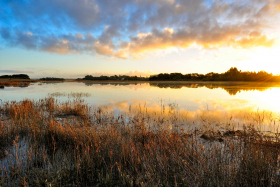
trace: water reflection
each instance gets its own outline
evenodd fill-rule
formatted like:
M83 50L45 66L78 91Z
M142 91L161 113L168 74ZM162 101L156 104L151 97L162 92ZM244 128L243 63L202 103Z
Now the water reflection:
M22 88L30 86L30 82L0 82L0 89L4 89L6 87L21 87Z
M6 87L0 91L0 97L2 101L10 101L15 100L19 101L26 98L36 100L48 97L55 97L61 101L65 101L76 98L81 98L91 105L102 107L106 107L110 111L129 111L129 108L135 108L145 105L145 110L154 112L158 114L162 108L161 104L168 106L176 104L182 113L186 113L191 122L196 118L200 118L207 115L211 121L216 121L221 120L225 123L231 116L239 116L234 118L238 121L245 121L240 116L249 113L254 113L261 111L270 112L275 120L280 112L280 101L278 98L280 94L280 87L279 83L226 82L135 82L58 82L46 82L39 86L39 82L32 85L25 85L24 89L13 87Z
M220 88L226 91L228 94L233 96L244 91L265 91L271 88L276 87L280 87L280 83L274 82L186 82L182 81L184 82L141 82L143 83L136 82L130 83L132 82L82 82L87 86L94 86L98 85L103 86L135 86L134 89L137 89L141 87L146 87L146 88L150 87L165 88L175 89L190 88L201 88L216 89ZM53 82L43 82L40 84L51 84L55 85L61 83L65 83L61 81L55 81ZM25 88L30 86L29 82L28 84L20 84L16 86L12 86L14 87L18 87ZM4 87L4 86L0 86L0 89L4 89ZM10 86L6 86L5 87L9 87Z
M43 84L51 84L64 83L63 81L48 81L44 82L40 82Z
M209 89L214 89L221 88L228 92L231 95L236 95L236 94L241 92L242 91L264 91L272 87L280 87L280 83L271 83L251 82L221 82L211 83L207 82L205 83L201 82L197 83L193 82L194 83L175 83L177 82L171 83L161 83L159 82L155 83L151 82L150 85L154 87L165 88L180 89L184 87L189 88L198 88L205 87Z
M85 82L84 84L87 86L100 85L104 86L108 85L119 86L123 86L132 85L136 85L139 83L128 83L130 82L124 83L102 83L98 82L100 83L96 82Z
M214 101L205 106L201 105L195 110L189 110L182 108L176 103L158 102L160 103L151 103L144 100L135 100L133 101L129 101L113 102L109 104L100 105L99 108L109 113L126 114L130 116L134 114L141 114L152 119L156 119L156 121L162 119L165 126L172 128L175 126L179 126L187 130L193 130L202 127L212 129L230 129L234 128L235 130L250 127L252 124L257 131L266 131L277 132L280 124L280 115L276 112L265 110L256 110L254 106L247 106L242 104L248 104L248 101L240 100L232 100L226 103L223 101Z
M274 82L270 82L266 83L262 82L214 82L148 82L149 83L145 82L141 83L143 84L150 87L167 88L175 89L190 88L202 88L204 87L210 89L215 89L220 88L228 92L229 95L233 95L233 96L242 91L264 91L273 87L280 87L280 83ZM107 82L103 83L97 82L85 82L83 83L87 86L92 86L97 85L106 86L110 85L117 86L124 86L133 85L138 86L142 84L138 82L133 83L127 82L128 83L120 82L122 83L116 82L118 83Z

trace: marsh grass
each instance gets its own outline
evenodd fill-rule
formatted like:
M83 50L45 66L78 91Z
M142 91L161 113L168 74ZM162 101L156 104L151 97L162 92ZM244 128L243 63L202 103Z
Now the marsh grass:
M0 82L0 85L2 88L7 87L19 87L24 86L28 86L31 84L28 82Z
M49 93L48 96L51 97L63 97L74 98L89 97L92 95L90 93L76 92L67 93L65 92L55 92L53 93Z
M183 128L179 125L184 117L179 115L176 105L164 106L158 115L147 111L143 105L132 109L125 113L116 115L103 109L89 106L81 98L62 102L50 97L38 101L26 100L18 102L2 102L0 111L4 118L0 123L0 153L1 159L0 186L7 186L279 186L280 182L279 173L279 153L280 147L279 134L271 132L268 137L254 128L254 124L243 124L243 130L230 129L223 131L201 126L192 130Z
M16 79L10 79L12 80L7 79L4 79L0 80L0 88L4 89L2 88L7 87L26 87L30 85L32 83L37 82L36 80L32 80Z

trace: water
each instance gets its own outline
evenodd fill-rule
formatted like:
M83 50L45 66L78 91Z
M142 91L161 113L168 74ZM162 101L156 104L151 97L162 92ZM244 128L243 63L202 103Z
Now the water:
M178 110L184 113L191 119L200 118L210 119L213 121L221 121L225 123L230 120L235 120L236 123L243 122L250 118L250 120L262 120L261 117L265 115L271 123L279 121L280 105L280 84L276 83L259 83L237 82L147 82L137 83L121 82L117 83L87 82L83 83L73 82L65 82L63 83L43 83L42 85L36 83L27 87L6 87L0 90L0 97L2 101L19 101L23 99L29 99L36 100L51 96L62 102L70 99L74 99L75 94L80 93L86 94L81 98L91 105L104 108L109 111L114 111L119 112L124 111L128 111L131 106L136 108L143 109L154 112L161 112L164 110Z
M6 87L0 90L0 95L1 103L9 101L20 101L24 99L38 100L48 97L53 97L60 102L76 99L82 99L90 105L118 114L127 113L124 117L128 123L134 118L131 108L142 112L143 116L147 118L148 124L156 127L156 124L161 121L166 124L168 128L176 130L176 125L186 130L194 130L198 129L202 126L209 130L216 128L224 130L228 128L242 129L244 124L248 125L253 124L258 130L268 134L271 132L277 132L280 125L279 115L280 111L280 85L276 83L248 83L218 82L150 82L134 83L122 82L118 83L76 82L66 82L62 83L35 83L27 87ZM21 162L26 163L28 156L32 149L32 143L24 138L19 141L19 146L4 147L2 151L7 149L8 155L0 160L0 166L5 167L10 172L8 165L16 167L17 161L15 158L18 154ZM215 141L215 146L221 145L221 150L224 145ZM206 148L212 146L213 142L206 144ZM145 113L152 114L145 116ZM21 167L25 168L26 164Z

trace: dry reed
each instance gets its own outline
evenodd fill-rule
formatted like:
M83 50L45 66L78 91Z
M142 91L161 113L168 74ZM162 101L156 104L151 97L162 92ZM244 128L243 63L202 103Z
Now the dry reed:
M2 102L0 111L4 118L0 123L0 160L1 168L0 186L279 186L280 182L279 173L279 153L280 143L278 138L279 134L264 137L261 132L256 131L253 125L244 126L243 130L236 131L232 129L223 132L203 128L190 131L176 126L179 117L177 113L172 111L172 106L167 114L172 116L166 120L159 115L153 116L142 108L122 114L114 114L98 108L88 106L83 100L77 99L61 103L51 97L37 101L25 100L18 102ZM175 126L171 129L166 127L170 124Z
M9 81L5 82L0 82L0 87L4 88L5 87L20 87L29 86L30 84L30 82L18 82Z

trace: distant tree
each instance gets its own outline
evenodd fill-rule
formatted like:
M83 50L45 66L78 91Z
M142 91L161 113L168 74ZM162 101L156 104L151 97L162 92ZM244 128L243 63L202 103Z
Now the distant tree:
M62 81L66 80L62 78L48 77L44 77L46 78L41 78L38 80L47 81Z
M28 75L24 74L15 74L11 75L6 75L0 76L0 79L30 79L30 77Z

